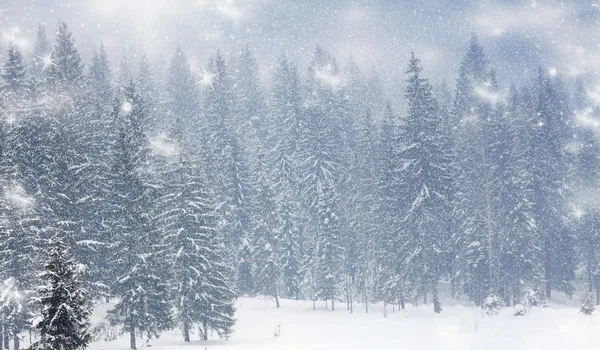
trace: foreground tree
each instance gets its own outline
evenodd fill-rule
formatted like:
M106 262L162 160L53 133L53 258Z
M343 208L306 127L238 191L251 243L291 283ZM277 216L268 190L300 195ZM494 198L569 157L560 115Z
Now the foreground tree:
M68 257L68 250L60 238L54 237L51 241L51 246L44 272L40 276L47 283L38 290L40 303L42 307L42 315L35 327L40 331L41 339L30 346L29 350L69 350L86 349L91 340L91 336L89 332L89 317L91 313L87 299L87 292L82 286L78 265Z

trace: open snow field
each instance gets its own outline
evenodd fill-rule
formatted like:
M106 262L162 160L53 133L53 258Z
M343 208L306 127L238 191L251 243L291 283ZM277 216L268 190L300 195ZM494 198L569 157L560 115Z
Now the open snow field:
M188 344L182 341L181 335L176 331L167 333L150 343L153 350L207 349L246 350L322 350L439 349L483 349L488 350L547 349L600 349L600 317L579 315L577 307L554 304L544 309L535 308L524 317L514 317L512 308L504 308L499 315L482 317L481 309L471 306L445 306L442 314L434 315L431 305L415 307L408 305L406 310L393 313L390 307L387 318L383 317L382 305L370 305L369 314L365 313L363 305L355 304L355 314L350 314L343 303L336 304L336 311L325 310L323 303L317 304L317 310L312 310L312 302L283 300L281 309L275 309L274 302L259 299L241 298L237 300L237 323L231 340L223 342L216 340L205 342L194 340ZM128 339L126 335L115 341L94 343L89 349L102 350L128 349ZM101 310L95 314L97 322L101 314ZM273 335L280 327L280 337Z

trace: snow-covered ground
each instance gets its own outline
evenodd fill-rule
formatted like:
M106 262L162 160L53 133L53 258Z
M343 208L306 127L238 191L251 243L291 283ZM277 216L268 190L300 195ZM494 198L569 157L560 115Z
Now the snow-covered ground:
M504 308L499 315L482 317L481 309L470 306L445 306L442 314L433 314L431 306L408 307L403 311L392 313L391 307L385 319L381 305L370 305L369 314L365 313L363 305L355 304L355 313L350 315L344 304L338 304L335 312L325 309L325 304L317 304L317 310L312 310L312 302L284 300L280 309L275 308L274 302L259 299L241 298L237 301L237 324L231 340L223 342L216 340L205 342L194 340L190 344L183 343L180 332L172 331L149 343L154 350L206 349L247 350L322 350L439 349L500 349L504 350L533 349L600 349L600 317L579 315L577 307L554 303L546 309L535 308L524 317L514 317L512 308ZM103 350L128 349L128 337L124 336L115 341L93 343L91 350ZM96 322L102 313L102 309L96 313ZM278 328L280 334L278 338L274 334Z

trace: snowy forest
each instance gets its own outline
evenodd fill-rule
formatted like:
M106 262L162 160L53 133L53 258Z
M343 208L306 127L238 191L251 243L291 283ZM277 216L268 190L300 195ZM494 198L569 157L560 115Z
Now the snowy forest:
M251 43L242 43L233 51L214 50L205 63L193 62L185 49L173 41L171 50L155 58L141 48L111 56L101 41L91 43L65 22L48 23L38 20L31 35L13 29L2 43L0 86L0 347L17 350L26 337L35 349L84 348L93 336L88 319L94 305L111 304L106 323L126 335L132 350L141 347L139 335L152 339L176 328L184 341L228 338L236 332L236 300L243 297L268 299L271 307L284 309L290 300L309 301L312 309L368 313L373 305L382 305L384 315L420 305L433 314L444 313L446 300L462 299L492 315L508 307L523 315L532 307L544 308L557 295L575 301L587 315L600 303L600 177L600 96L583 77L566 77L554 67L532 66L516 83L498 75L488 50L473 33L462 41L460 65L452 82L435 76L441 67L427 67L416 50L397 63L404 76L392 89L375 67L361 65L352 57L335 57L326 46L313 46L308 63L282 51L272 65L264 66ZM71 327L66 341L53 324L60 314ZM80 54L80 46L94 47L91 60Z

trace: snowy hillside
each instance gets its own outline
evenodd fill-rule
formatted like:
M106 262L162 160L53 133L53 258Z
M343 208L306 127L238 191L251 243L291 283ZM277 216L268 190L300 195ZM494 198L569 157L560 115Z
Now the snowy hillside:
M150 343L154 350L202 349L249 350L339 350L430 349L532 349L600 349L600 338L588 335L597 334L600 321L596 316L589 317L579 314L577 308L556 304L544 309L534 309L524 317L514 317L512 308L503 308L497 316L483 316L479 308L459 305L445 307L443 314L433 314L429 307L413 307L409 305L404 311L393 313L390 307L387 319L383 317L382 305L371 306L368 315L358 304L353 315L344 309L333 312L324 309L324 304L317 305L318 310L312 310L312 302L302 301L282 300L282 308L276 309L272 301L242 298L236 302L238 320L235 333L229 341L223 342L217 340L205 342L195 339L185 345L180 332L171 331ZM128 337L116 341L94 343L89 349L96 350L124 350L128 348ZM280 337L273 336L279 325Z

